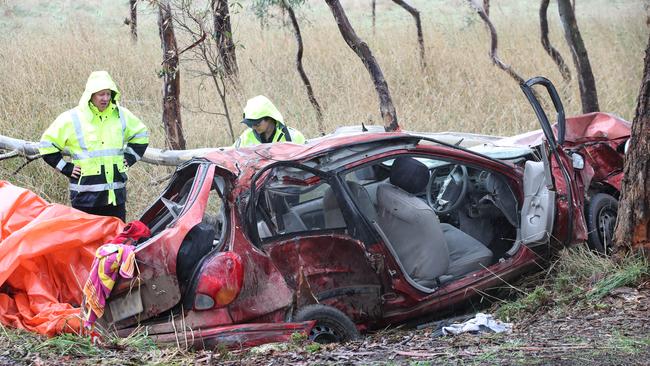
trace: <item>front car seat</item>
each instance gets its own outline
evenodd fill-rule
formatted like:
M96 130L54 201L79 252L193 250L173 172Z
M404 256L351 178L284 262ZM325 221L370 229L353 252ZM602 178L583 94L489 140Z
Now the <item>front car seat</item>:
M404 269L411 278L418 284L428 288L436 287L439 277L447 273L449 265L449 253L438 217L428 205L414 194L423 192L427 184L429 173L427 167L422 163L411 157L400 157L394 160L391 168L390 183L382 183L377 187L378 223L388 239Z
M404 268L414 281L428 288L435 287L436 283L453 278L457 278L491 264L493 253L480 242L452 225L440 223L439 218L427 203L415 195L424 193L429 177L428 168L421 162L411 157L400 157L394 160L391 169L390 182L379 185L377 193L377 202L380 226L388 238Z
M334 228L345 227L346 225L336 197L330 186L323 196L323 204L326 228ZM351 181L346 182L350 190L353 199L364 216L371 222L377 220L377 213L369 194L361 184Z

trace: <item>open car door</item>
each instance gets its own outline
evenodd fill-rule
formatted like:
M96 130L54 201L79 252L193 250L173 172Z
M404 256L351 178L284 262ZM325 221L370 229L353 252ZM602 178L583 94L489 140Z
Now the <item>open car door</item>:
M575 174L573 161L567 154L563 147L565 140L566 123L563 105L555 88L549 80L543 77L535 77L519 85L531 104L539 121L546 140L541 149L542 162L527 161L525 169L524 186L525 197L522 212L521 236L524 244L531 246L548 242L551 234L566 245L572 243L586 240L586 229L583 211L583 197L580 176ZM546 114L533 89L534 85L540 85L546 88L556 112L557 122L557 137L555 134ZM554 220L560 216L563 220Z

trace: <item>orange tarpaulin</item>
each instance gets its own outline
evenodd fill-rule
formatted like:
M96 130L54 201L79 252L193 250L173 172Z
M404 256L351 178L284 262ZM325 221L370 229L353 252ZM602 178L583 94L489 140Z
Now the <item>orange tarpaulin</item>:
M120 219L90 215L67 206L48 203L34 193L0 180L0 322L5 325L29 330L50 336L67 331L78 331L81 326L79 305L82 299L82 288L90 270L96 249L121 232L125 224Z

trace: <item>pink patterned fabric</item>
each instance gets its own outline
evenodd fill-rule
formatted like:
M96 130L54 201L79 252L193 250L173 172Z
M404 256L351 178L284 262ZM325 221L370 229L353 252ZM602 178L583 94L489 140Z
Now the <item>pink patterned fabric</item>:
M123 278L132 278L134 274L135 262L135 246L125 243L134 243L140 238L150 236L150 231L144 224L138 221L134 221L126 226L123 232L108 243L101 246L96 252L90 274L83 289L84 297L82 312L85 327L90 329L98 318L103 316L106 300L110 294L119 275Z

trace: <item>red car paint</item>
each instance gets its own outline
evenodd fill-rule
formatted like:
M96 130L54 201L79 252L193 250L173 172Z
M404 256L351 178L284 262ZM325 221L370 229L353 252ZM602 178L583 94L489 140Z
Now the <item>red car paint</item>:
M282 238L276 241L258 242L247 221L247 210L254 178L258 189L271 172L259 173L279 162L302 164L317 161L321 162L347 148L375 143L379 146L396 146L371 155L357 157L343 164L342 169L352 169L378 159L407 154L448 158L456 162L478 167L497 173L507 181L520 208L524 198L522 165L515 162L502 162L451 146L425 144L412 134L397 132L393 133L365 133L348 136L333 136L308 145L281 143L241 149L224 149L180 167L174 180L162 197L169 201L181 196L184 181L192 178L192 185L172 222L136 249L139 272L138 295L142 302L142 311L114 323L125 335L139 323L149 326L149 334L162 342L176 342L191 333L191 344L197 347L211 347L217 344L239 347L288 340L293 332L309 333L315 322L292 322L295 311L311 304L324 304L340 310L353 320L359 330L375 329L419 318L431 317L524 272L543 267L545 248L530 248L525 245L486 268L440 286L428 294L411 285L401 270L398 262L382 241L360 240L346 231L305 233ZM622 146L629 134L629 124L610 115L592 114L568 119L567 137L561 162L570 172L570 183L564 180L557 160L550 159L557 197L554 238L567 243L585 240L585 227L582 207L589 190L619 190L622 170ZM213 184L213 176L223 177L223 201L225 216L224 241L199 261L187 288L183 290L178 271L179 251L194 228L202 222ZM498 141L501 146L543 145L541 131ZM163 211L175 209L160 199L142 216L141 221L153 226ZM215 307L199 311L185 298L198 292L215 297ZM117 284L110 301L131 296L134 283L123 281ZM584 158L585 168L577 171L571 166L570 153L580 153ZM573 209L573 230L569 233L567 223L568 211ZM317 184L321 179L314 176L302 182L306 186ZM566 190L573 191L573 203L567 201ZM227 293L218 296L223 287Z

